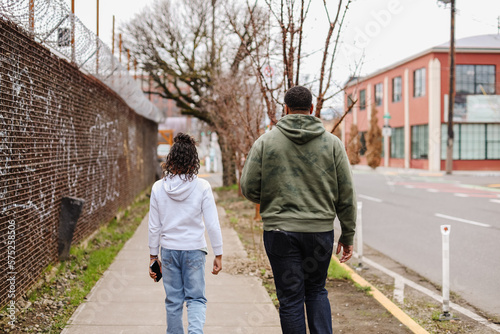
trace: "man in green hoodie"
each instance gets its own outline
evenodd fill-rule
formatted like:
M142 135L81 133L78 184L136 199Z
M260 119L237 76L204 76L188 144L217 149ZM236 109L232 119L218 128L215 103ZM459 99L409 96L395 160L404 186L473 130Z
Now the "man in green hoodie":
M285 114L273 130L263 135L254 143L246 161L241 178L242 193L247 199L260 204L260 211L264 225L264 243L272 268L280 306L280 316L282 331L287 334L306 334L304 303L306 307L308 328L311 334L332 333L332 322L330 305L325 285L329 263L333 252L334 235L334 218L339 217L342 233L338 241L337 254L342 250L341 263L352 257L356 218L356 200L349 162L342 142L335 136L325 131L322 122L313 115L312 95L307 88L298 85L288 90L285 96Z

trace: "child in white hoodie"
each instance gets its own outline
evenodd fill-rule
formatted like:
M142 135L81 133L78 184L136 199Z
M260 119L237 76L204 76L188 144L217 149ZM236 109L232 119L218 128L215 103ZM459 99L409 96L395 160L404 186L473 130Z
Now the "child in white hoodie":
M149 228L150 266L158 260L162 273L164 287L166 294L165 302L167 314L167 334L175 334L184 333L182 319L183 305L186 301L188 313L188 333L203 333L206 309L205 284L205 259L207 252L207 245L204 235L206 226L215 257L213 264L212 274L217 275L222 268L222 239L216 206L210 185L207 181L196 177L200 166L194 139L186 134L179 133L174 139L174 143L167 157L166 161L162 166L164 177L153 185L150 201ZM156 275L150 268L149 274L156 282ZM158 247L161 246L161 262L158 258Z

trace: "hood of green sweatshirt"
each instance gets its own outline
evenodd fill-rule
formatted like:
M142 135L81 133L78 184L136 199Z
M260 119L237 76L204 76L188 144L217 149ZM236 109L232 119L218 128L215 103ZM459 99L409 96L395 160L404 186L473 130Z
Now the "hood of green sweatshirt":
M295 143L301 145L306 143L315 138L326 132L320 119L314 116L309 115L295 114L289 114L280 119L276 126L285 136Z

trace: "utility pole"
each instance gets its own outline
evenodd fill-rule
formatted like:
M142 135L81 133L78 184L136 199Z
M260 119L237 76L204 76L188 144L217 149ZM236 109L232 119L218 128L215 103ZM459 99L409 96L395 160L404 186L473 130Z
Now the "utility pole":
M112 59L114 59L115 42L115 15L113 15L112 22L112 57L113 55ZM114 67L113 68L114 70Z
M34 16L34 0L30 0L29 3L29 27L32 34L34 34L34 21L35 23Z
M127 71L130 72L130 51L127 47L126 52L127 50Z
M72 13L71 18L71 61L74 65L76 62L75 43L75 0L72 0L71 3L71 9Z
M98 75L99 69L99 0L96 0L97 9L96 10L96 75Z
M134 63L133 61L134 67L134 80L137 80L137 66L138 62L137 64L137 59L134 59Z
M122 35L120 32L119 37L119 61L121 65L122 59L121 57L122 53Z
M453 164L453 143L454 139L453 122L453 114L455 95L455 32L454 34L455 26L455 0L438 0L446 4L451 3L451 16L450 39L449 62L449 84L448 107L448 131L446 162L446 174L452 174Z

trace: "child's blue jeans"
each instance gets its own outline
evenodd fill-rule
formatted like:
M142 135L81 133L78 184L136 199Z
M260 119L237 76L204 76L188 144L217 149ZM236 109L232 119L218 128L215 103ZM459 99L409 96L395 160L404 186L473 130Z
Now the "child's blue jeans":
M166 295L165 301L167 317L167 334L184 334L182 317L184 300L187 304L188 324L188 334L202 334L206 316L205 277L205 268L206 254L200 250L171 250L161 248L161 255L163 282Z

